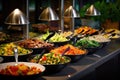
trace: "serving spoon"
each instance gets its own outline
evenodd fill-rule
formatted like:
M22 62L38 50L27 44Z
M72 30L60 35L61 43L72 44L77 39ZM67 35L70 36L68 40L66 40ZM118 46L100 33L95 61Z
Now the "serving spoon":
M18 65L18 48L16 46L12 49L14 50L15 62L16 62L15 65Z

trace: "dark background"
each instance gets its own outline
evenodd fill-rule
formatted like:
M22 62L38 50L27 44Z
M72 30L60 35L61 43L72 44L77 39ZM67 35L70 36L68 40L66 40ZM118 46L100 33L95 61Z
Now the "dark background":
M40 21L38 19L39 16L43 9L44 9L48 6L50 5L56 12L60 17L60 1L62 0L29 0L29 19L30 23L40 23ZM4 22L6 18L15 8L19 8L25 15L26 13L26 0L7 0L7 3L6 0L0 0L0 31L3 27L4 29ZM91 4L96 1L102 1L100 0L75 0L76 4L75 2L75 8L79 11L82 6L88 3L92 3ZM72 4L72 0L64 0L64 10L71 5L72 5L71 2ZM116 0L105 0L106 2L111 1L111 2Z

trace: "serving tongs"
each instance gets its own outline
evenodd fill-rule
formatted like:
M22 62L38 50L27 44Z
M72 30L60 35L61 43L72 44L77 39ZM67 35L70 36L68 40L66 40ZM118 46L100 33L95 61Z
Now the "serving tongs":
M37 59L36 63L39 63L40 58L41 59L45 52L45 48L41 53L42 54L38 55L39 57Z
M77 37L80 38L84 37L86 34L83 34L84 30L83 28L81 32L77 34Z
M108 32L104 32L102 33L103 35L108 34L113 34L111 33L115 32L115 30L112 30Z
M16 61L15 65L18 65L18 49L16 45L13 49L15 58L15 63Z
M72 39L74 37L74 33L71 34L65 38L69 39Z
M108 32L103 32L102 35L104 35L109 34L109 38L111 38L117 34L113 32L115 32L115 30L112 30Z
M65 53L70 50L70 47L66 48L63 52L62 55L63 57Z
M53 35L54 37L55 32L53 32L43 41L45 41L49 40Z

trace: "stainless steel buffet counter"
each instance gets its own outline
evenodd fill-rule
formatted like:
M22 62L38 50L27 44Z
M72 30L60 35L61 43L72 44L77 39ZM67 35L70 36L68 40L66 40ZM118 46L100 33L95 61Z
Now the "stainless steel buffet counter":
M38 78L35 80L78 80L84 76L92 71L99 66L111 59L120 53L120 41L118 40L112 40L109 44L99 50L93 54L85 56L85 57L74 63L71 63L61 71L55 74L50 75L48 76L44 76L43 74L42 78ZM97 54L97 56L93 55L96 54Z

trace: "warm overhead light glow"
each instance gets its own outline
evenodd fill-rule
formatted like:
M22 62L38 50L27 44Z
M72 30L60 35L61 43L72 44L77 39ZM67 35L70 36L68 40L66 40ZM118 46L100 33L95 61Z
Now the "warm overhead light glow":
M19 15L20 13L19 9L15 9L14 12L17 16L18 13Z

